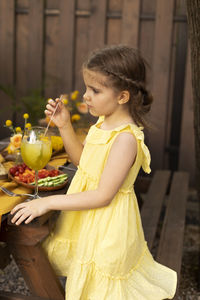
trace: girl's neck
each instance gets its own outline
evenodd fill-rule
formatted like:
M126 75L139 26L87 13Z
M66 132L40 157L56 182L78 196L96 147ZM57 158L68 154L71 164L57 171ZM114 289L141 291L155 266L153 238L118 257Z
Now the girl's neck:
M118 111L120 112L115 112L115 114L113 114L105 116L104 121L101 125L101 128L105 130L111 130L122 125L133 123L131 124L135 124L135 123L130 115L127 111Z

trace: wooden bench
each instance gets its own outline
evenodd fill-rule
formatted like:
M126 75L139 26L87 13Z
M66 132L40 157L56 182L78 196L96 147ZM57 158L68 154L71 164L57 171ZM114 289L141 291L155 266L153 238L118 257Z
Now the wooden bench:
M156 260L161 263L176 271L178 276L178 282L179 284L182 256L186 209L186 205L188 193L189 174L185 172L175 172L173 173L167 170L159 170L155 172L148 189L144 197L144 202L141 209L141 215L145 236L149 249L153 251ZM177 299L178 293L178 288L174 298ZM136 184L141 186L141 182L137 182Z
M172 177L171 171L156 171L152 179L144 180L144 178L138 178L136 185L136 190L139 198L145 198L144 202L141 209L141 215L146 239L150 250L153 249L154 242L158 241L156 260L165 265L172 268L177 272L179 277L181 265L183 242L188 182L188 174L183 172L175 172ZM0 292L0 300L64 300L64 290L54 272L44 253L40 243L48 233L51 227L44 217L28 225L23 225L17 226L10 224L2 224L1 238L7 243L12 254L24 278L32 296L24 296L11 293ZM162 227L160 237L157 236L159 227ZM160 224L160 216L163 216L163 220Z

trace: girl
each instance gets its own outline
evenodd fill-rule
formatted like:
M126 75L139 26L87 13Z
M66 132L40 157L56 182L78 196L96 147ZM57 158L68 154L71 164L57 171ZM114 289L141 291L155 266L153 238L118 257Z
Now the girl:
M34 218L52 210L62 210L54 229L43 245L51 263L58 275L67 276L66 293L66 300L158 300L168 298L173 298L176 288L176 272L154 261L145 241L136 197L134 192L133 185L141 166L145 172L150 173L150 155L148 149L144 143L143 127L145 123L144 116L149 111L152 99L145 86L146 77L145 70L145 63L137 51L127 46L114 46L95 51L83 65L83 76L86 88L84 99L87 104L91 115L99 117L97 123L91 127L84 146L78 141L70 122L70 115L61 102L53 118L53 122L57 125L64 142L65 148L72 161L78 168L66 195L57 195L35 200L17 205L12 211L13 217L12 222L18 225L22 222L28 223ZM58 100L50 100L47 106L46 115L51 116Z

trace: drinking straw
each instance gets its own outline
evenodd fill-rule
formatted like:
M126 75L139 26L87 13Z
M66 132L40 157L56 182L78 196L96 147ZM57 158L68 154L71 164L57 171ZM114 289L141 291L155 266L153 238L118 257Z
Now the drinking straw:
M46 128L44 135L45 136L47 132L53 117L56 111L60 101L62 100L63 95L61 95L58 102L57 103L52 115L51 116L51 117Z

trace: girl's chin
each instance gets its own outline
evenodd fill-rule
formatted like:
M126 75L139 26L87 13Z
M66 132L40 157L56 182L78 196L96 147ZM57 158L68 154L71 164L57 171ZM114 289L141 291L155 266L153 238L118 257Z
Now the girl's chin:
M92 116L97 117L101 116L97 113L91 108L89 108L89 112Z

